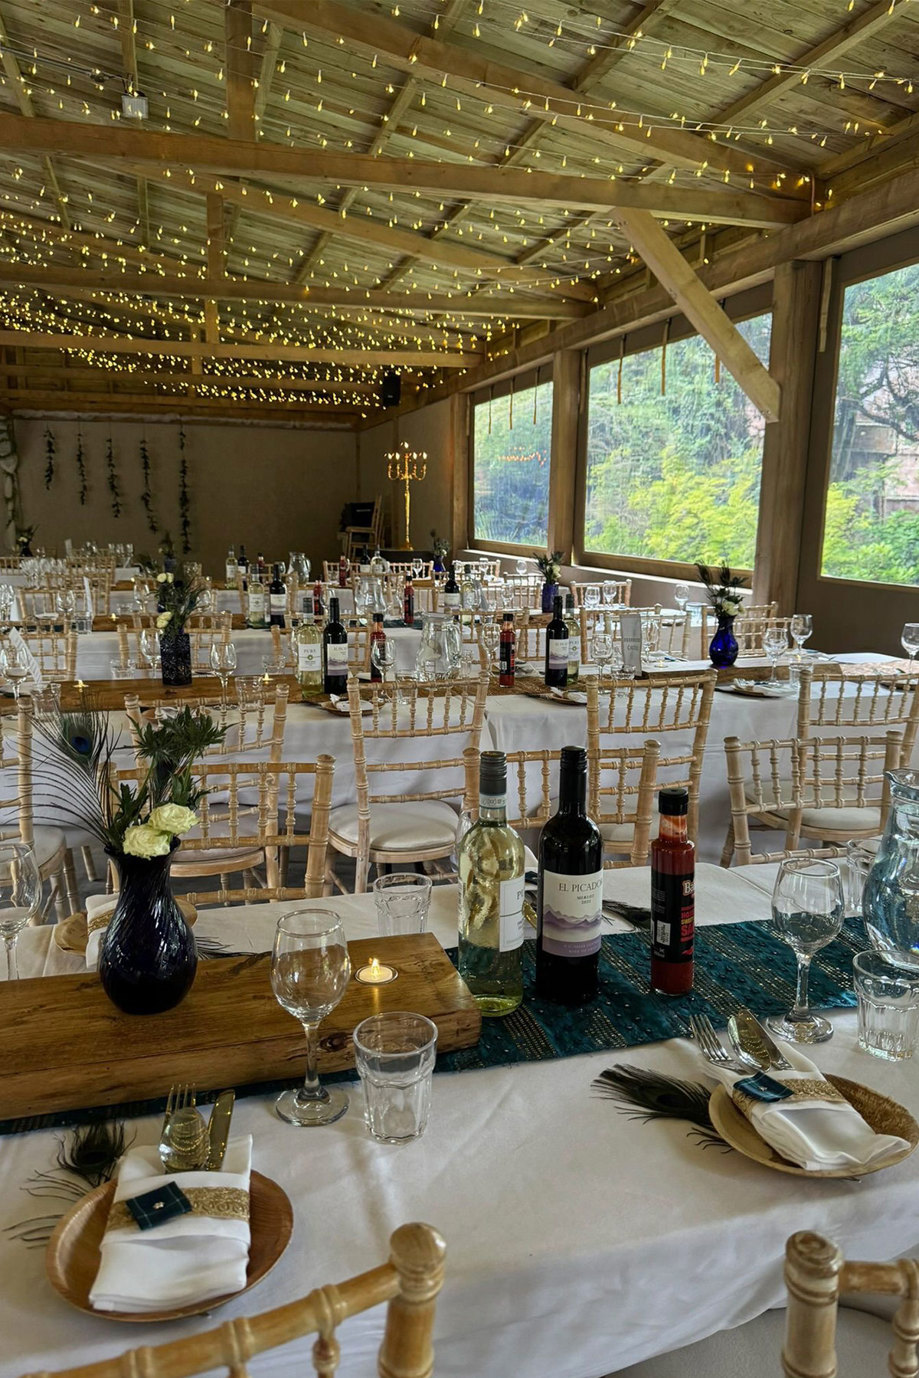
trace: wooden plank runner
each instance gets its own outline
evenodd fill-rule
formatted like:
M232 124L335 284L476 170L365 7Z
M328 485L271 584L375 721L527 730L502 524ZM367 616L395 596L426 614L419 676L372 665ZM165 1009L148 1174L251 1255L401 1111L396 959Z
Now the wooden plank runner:
M172 1082L193 1082L203 1091L301 1076L305 1067L305 1046L302 1026L277 1004L270 985L270 953L219 959L200 964L190 995L175 1009L159 1015L127 1016L109 1002L96 972L8 982L0 1011L0 1045L5 1050L0 1082L0 1119L82 1109L164 1096ZM391 1009L427 1014L438 1026L438 1051L470 1047L478 1041L482 1017L464 982L432 933L360 940L349 944L353 972L375 957L397 969L397 979L383 986L367 987L352 979L342 1001L320 1027L318 1066L322 1074L354 1067L352 1030L364 1017Z
M110 680L65 681L61 686L61 707L66 711L75 711L84 705L102 710L115 711L123 710L126 693L137 694L142 705L155 700L164 700L178 703L201 699L219 702L222 694L219 680L214 676L196 676L189 686L165 686L159 678L141 678ZM292 674L267 677L266 684L286 684L289 691L289 702L302 702L301 690L298 678ZM235 699L232 683L228 688L228 697Z

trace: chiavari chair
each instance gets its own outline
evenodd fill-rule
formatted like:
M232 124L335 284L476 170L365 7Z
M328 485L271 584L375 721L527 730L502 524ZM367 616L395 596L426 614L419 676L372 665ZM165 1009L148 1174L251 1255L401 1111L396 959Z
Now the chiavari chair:
M604 590L611 587L613 591L610 597L610 601L616 604L629 606L631 601L632 579L623 580L606 580L572 581L570 587L573 596L575 609L579 609L585 606L584 599L584 593L587 588L594 587L599 591L602 604L604 597Z
M51 897L57 917L61 919L81 908L72 854L64 826L36 825L34 819L36 799L42 813L60 801L60 792L53 778L53 757L40 738L37 752L34 743L33 709L28 701L20 701L15 719L0 719L0 789L5 797L0 797L0 840L21 842L32 848L41 878L51 882ZM15 721L14 732L8 731ZM37 921L44 921L41 913Z
M735 619L733 629L738 645L738 657L760 657L764 656L763 640L767 629L784 628L790 646L790 617L777 617L777 602L745 606ZM708 648L717 628L717 616L713 608L707 606L703 608L700 634L700 657L708 655Z
M35 630L23 630L20 635L38 664L44 681L58 683L76 680L77 637L75 631Z
M919 719L919 673L909 676L897 671L886 670L881 662L875 671L860 670L852 674L836 663L801 664L798 700L797 737L802 738L812 735L815 729L865 730L881 733L895 727L903 731L903 761L911 760Z
M358 802L333 809L330 821L330 847L355 860L355 893L365 892L370 865L435 862L451 856L455 848L455 836L464 789L464 749L479 746L484 717L488 680L483 674L476 678L426 686L404 679L393 685L370 684L368 699L362 700L360 686L353 676L349 679L349 705ZM410 741L441 743L448 754L438 760L411 758L405 751ZM329 879L341 887L330 871Z
M786 849L797 850L801 837L815 837L828 844L841 844L854 839L871 838L884 829L890 804L886 773L899 767L902 756L902 733L892 728L883 735L814 737L742 742L736 737L727 737L724 743L732 815L720 863L727 867L735 856L738 865L748 864L752 856L750 825L784 831Z
M226 701L219 695L182 700L179 706L174 699L144 697L143 704L137 694L128 692L125 696L125 711L136 751L138 743L137 733L143 726L175 713L177 707L206 711L225 732L223 740L207 750L207 759L257 751L266 752L269 760L276 761L282 758L290 686L272 679L267 683L260 677L243 677L244 689L234 695L231 680Z

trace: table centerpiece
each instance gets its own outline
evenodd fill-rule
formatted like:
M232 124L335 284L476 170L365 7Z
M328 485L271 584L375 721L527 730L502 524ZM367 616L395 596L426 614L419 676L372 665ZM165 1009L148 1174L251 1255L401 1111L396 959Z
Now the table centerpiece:
M187 621L199 606L204 589L200 579L186 574L184 570L178 575L170 571L161 571L157 576L157 627L160 649L162 683L170 687L192 684L192 668L190 635L185 629Z
M741 590L745 582L742 577L733 573L724 561L719 570L715 571L698 561L696 567L706 588L707 597L717 617L717 629L710 643L709 652L712 664L719 668L731 666L737 659L739 648L733 631L734 619L743 609Z

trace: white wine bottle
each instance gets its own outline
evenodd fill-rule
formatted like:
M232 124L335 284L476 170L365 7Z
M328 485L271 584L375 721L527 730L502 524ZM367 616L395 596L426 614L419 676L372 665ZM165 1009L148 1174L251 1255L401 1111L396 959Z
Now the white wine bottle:
M486 751L480 757L479 820L465 833L458 847L460 894L458 956L458 969L484 1016L507 1016L521 1004L523 997L522 957L524 881L524 848L519 835L506 823L506 758L503 752Z
M322 636L320 628L312 618L306 618L296 625L290 636L296 652L297 676L303 694L311 697L320 695L323 691Z

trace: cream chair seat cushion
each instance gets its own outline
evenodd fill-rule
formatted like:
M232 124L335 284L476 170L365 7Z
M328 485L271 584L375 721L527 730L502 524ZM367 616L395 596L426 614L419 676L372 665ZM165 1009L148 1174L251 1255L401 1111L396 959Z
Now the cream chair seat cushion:
M370 850L375 851L389 851L402 854L438 848L451 851L455 843L458 815L456 809L443 800L420 800L395 803L375 803L370 806ZM351 847L356 847L358 842L358 805L339 806L330 812L330 836Z
M781 1373L781 1354L785 1330L785 1310L769 1311L737 1328L720 1332L701 1341L665 1355L616 1371L615 1378L774 1378ZM841 1307L838 1312L837 1343L839 1358L838 1378L864 1378L886 1371L886 1354L892 1342L892 1331L888 1321L862 1311Z
M880 805L871 804L861 807L854 804L836 806L832 804L808 806L802 810L801 823L805 830L816 832L824 828L828 832L841 832L876 833L880 831L881 823ZM769 789L763 788L764 810L785 821L793 811L787 806L775 808L771 807ZM793 791L792 781L781 780L780 785L780 798L790 796ZM757 794L751 783L746 783L744 796L752 803L757 802Z
M241 811L237 821L237 841L242 845L231 847L191 847L184 844L202 840L202 829L198 824L182 839L183 844L174 855L173 870L176 875L189 874L189 868L221 864L226 871L253 866L253 853L260 852L257 839L258 820L256 811L249 813ZM209 839L220 836L221 832L229 832L229 826L221 827L220 810L213 798L209 801L213 810L209 823ZM251 842L247 847L246 840L251 834Z

